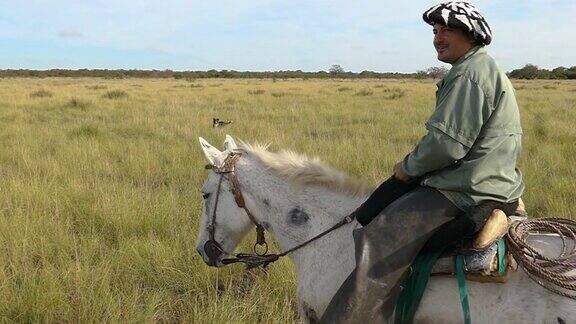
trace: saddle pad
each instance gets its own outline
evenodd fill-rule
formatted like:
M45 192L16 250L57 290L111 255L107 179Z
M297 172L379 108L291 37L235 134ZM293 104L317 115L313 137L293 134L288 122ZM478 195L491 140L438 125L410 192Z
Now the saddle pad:
M498 273L498 254L497 256L498 248L497 243L494 243L484 250L480 251L459 251L458 253L464 255L464 267L466 273L474 273L486 275L493 275ZM432 275L447 274L455 274L456 272L454 260L455 255L447 255L438 259L431 272Z
M458 251L458 254L462 254L464 257L464 261L465 273L481 276L499 276L498 271L498 247L497 240L484 250L464 250ZM433 268L432 267L431 275L454 275L456 272L454 260L455 258L455 253L452 253L439 258ZM506 259L507 267L515 270L517 266L515 261L510 254L507 253ZM525 216L508 216L510 221L522 221L528 218Z

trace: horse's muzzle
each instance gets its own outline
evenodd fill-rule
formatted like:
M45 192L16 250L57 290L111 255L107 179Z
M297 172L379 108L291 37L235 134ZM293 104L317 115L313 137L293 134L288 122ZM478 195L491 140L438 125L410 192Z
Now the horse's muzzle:
M204 245L203 250L204 248L204 252L208 258L207 263L209 266L217 266L218 262L219 260L220 262L220 257L224 254L223 250L219 243L213 240L208 240Z

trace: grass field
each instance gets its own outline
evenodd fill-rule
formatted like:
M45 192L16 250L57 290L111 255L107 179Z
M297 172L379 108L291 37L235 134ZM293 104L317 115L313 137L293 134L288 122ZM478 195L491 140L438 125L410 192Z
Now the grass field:
M201 208L200 186L206 176L205 161L197 140L200 135L219 147L227 133L244 141L270 143L271 150L286 148L313 155L374 185L388 176L394 163L405 155L425 132L423 124L434 107L434 81L240 80L65 79L0 79L0 322L225 322L297 322L295 303L295 276L291 264L284 260L264 271L244 272L240 265L217 270L206 267L194 249ZM527 186L525 198L529 214L536 217L559 216L575 218L576 164L576 82L562 81L515 81L525 135L521 166ZM211 128L212 116L234 121L222 129Z

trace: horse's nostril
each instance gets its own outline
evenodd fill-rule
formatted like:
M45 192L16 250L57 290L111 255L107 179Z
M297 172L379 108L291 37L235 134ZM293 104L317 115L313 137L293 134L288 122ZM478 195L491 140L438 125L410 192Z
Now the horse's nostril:
M222 254L222 249L217 242L213 241L207 241L204 246L204 251L209 260L217 260Z
M216 262L216 261L212 259L208 259L206 262L207 265L213 267L215 267L217 263Z

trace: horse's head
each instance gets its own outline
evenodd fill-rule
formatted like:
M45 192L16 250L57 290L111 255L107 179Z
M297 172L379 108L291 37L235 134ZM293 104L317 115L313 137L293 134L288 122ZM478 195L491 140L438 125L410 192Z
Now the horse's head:
M237 147L236 142L227 134L224 146L225 150L222 152L202 138L199 139L203 151L208 161L211 170L202 188L203 202L203 212L197 242L197 250L208 265L218 267L223 265L222 259L229 256L247 233L254 225L237 204L233 195L228 173L221 172L226 159Z

